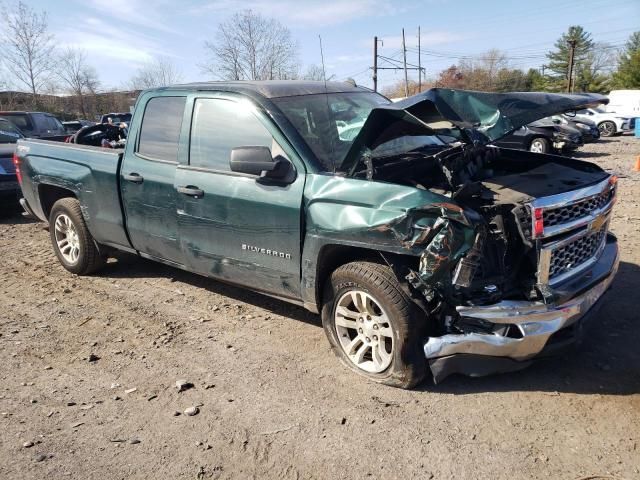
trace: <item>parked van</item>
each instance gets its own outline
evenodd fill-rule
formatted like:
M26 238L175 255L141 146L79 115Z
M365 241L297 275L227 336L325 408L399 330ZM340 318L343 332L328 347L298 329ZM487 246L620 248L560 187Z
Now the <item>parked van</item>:
M625 117L640 118L640 90L612 90L608 96L610 101L606 108L606 111L613 112Z

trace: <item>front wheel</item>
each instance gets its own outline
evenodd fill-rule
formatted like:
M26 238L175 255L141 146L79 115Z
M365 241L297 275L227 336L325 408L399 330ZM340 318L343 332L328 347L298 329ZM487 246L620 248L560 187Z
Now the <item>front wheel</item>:
M608 137L615 135L616 131L616 126L614 122L608 121L604 121L598 125L598 128L600 132L601 136Z
M74 198L64 198L59 200L53 205L49 219L49 228L52 245L55 253L63 267L74 274L85 275L93 272L104 266L105 260L100 254L83 218L78 200Z
M536 153L548 153L550 148L549 146L549 142L547 139L540 137L533 139L530 145L529 151Z
M322 313L323 327L333 350L343 364L355 372L377 382L400 388L411 388L422 380L426 372L426 361L423 349L427 322L419 313L413 302L403 293L398 281L389 267L370 262L353 262L337 268L330 277L324 290Z

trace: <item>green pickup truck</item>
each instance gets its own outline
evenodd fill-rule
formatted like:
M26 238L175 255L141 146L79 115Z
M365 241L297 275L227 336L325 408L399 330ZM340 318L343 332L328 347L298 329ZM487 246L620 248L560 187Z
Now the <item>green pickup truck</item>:
M321 314L324 330L337 357L350 369L377 382L410 389L429 374L437 383L454 372L475 376L521 369L537 357L552 353L578 339L586 319L610 286L618 266L617 241L607 230L616 193L616 178L590 162L496 147L490 144L538 118L608 102L604 96L531 93L493 94L436 88L396 103L366 89L342 82L201 82L149 90L139 96L124 150L20 139L15 157L26 212L48 223L53 249L63 267L79 276L97 271L117 249L289 301Z

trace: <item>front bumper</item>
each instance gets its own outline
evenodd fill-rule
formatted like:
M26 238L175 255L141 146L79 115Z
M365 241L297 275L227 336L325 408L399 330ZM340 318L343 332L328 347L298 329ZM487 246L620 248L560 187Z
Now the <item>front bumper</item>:
M495 333L479 333L449 334L438 337L430 337L423 347L436 383L453 373L460 373L472 376L479 376L520 369L529 365L532 359L551 347L551 336L562 338L564 332L571 332L570 336L564 335L563 343L568 344L577 339L582 321L591 312L610 286L618 269L619 257L617 243L611 235L597 262L587 271L583 272L575 279L569 279L566 284L557 288L557 300L553 303L518 301L503 301L492 305L472 307L462 306L456 308L461 317L470 317L495 324L515 326L516 335L505 336Z

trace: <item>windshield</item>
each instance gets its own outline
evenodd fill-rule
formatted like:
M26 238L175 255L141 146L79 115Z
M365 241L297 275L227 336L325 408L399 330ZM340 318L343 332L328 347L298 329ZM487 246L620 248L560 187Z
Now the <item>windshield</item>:
M19 130L10 122L8 120L0 119L0 143L16 143L18 139L22 138L23 136Z
M405 136L394 139L381 144L370 152L371 158L380 158L398 156L410 152L422 150L429 150L433 148L440 149L438 148L447 145L446 141L435 135L421 135L419 136Z
M276 98L272 99L301 135L320 162L325 171L334 171L342 162L372 109L378 106L391 103L384 97L374 92L352 92L308 95Z

